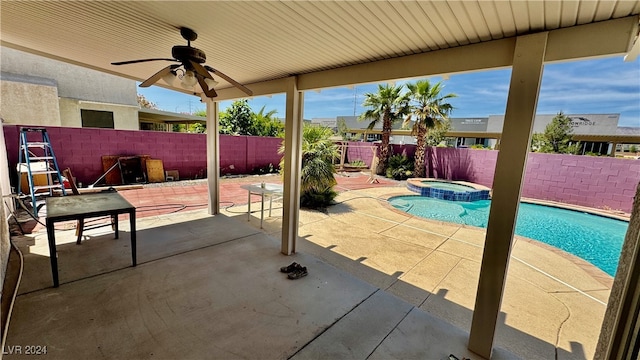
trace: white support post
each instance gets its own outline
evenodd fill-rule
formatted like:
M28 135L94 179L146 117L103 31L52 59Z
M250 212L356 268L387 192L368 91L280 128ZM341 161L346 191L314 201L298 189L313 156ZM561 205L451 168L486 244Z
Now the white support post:
M496 166L493 187L492 203L490 211L476 299L471 328L468 349L484 357L490 359L492 350L497 320L499 315L507 273L521 191L541 81L548 34L548 32L517 37L515 46L512 71L505 115L504 129Z
M219 149L219 123L218 119L219 107L219 103L206 99L207 128L206 136L207 154L207 172L208 194L208 214L215 215L220 212L219 179L220 174L219 169L220 162Z
M286 255L290 255L295 252L298 230L299 217L302 149L303 113L303 105L304 97L302 92L298 91L297 84L297 77L290 77L286 93L285 147L284 162L284 172L282 238L281 252Z

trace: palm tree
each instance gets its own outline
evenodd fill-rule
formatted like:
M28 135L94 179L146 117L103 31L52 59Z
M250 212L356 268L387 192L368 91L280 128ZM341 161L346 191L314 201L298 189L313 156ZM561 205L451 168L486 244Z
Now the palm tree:
M412 135L417 137L415 157L414 158L414 173L415 177L425 177L425 167L426 137L429 130L442 127L453 109L453 106L446 101L457 96L452 93L443 96L440 94L443 88L442 82L436 83L432 86L429 80L420 80L415 83L411 83L407 84L412 102L411 114L405 120L405 124L414 119Z
M302 151L301 190L300 204L304 207L316 208L329 206L337 194L333 189L337 182L334 176L336 172L333 160L339 156L338 147L329 139L333 134L332 129L326 127L312 126L305 126L303 130ZM284 155L284 141L277 152ZM280 168L284 170L284 157L280 163Z
M380 160L376 172L378 174L383 174L386 170L391 152L389 142L393 123L404 118L410 111L408 95L403 93L404 85L395 86L394 85L378 85L378 93L365 93L365 99L362 105L370 108L360 115L359 120L362 121L366 120L370 122L368 126L369 130L373 129L380 120L382 120L382 141L380 151Z
M280 137L284 137L284 123L280 122L275 116L278 110L271 110L265 113L266 106L263 106L258 113L253 113L254 119L254 123L255 131L256 135L261 136Z

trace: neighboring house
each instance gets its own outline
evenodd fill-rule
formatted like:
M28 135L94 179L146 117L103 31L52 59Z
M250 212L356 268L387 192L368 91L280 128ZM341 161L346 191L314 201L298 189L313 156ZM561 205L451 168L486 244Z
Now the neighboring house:
M171 131L172 123L190 123L205 120L198 117L149 109L141 109L137 101L136 81L117 76L8 48L2 47L0 53L0 98L2 99L0 111L6 124L14 124L36 126L82 127L107 128L126 130L148 130Z
M382 139L381 133L382 131L382 121L379 121L374 128L370 130L367 128L371 121L368 120L360 121L358 116L338 116L335 121L336 125L338 121L343 121L348 129L347 134L350 138L354 139L358 138L370 142L378 141ZM402 121L397 121L392 126L392 131L390 141L391 144L415 144L415 139L410 134L411 125L403 129Z
M588 152L603 154L613 154L613 149L628 149L630 144L640 144L640 127L618 127L619 114L566 114L572 119L573 133L573 139L580 142L582 146L583 153ZM478 144L493 148L498 144L501 138L504 121L504 115L491 115L487 117L461 118L451 118L451 129L445 136L456 138L455 147L465 147ZM367 129L368 122L358 122L356 116L338 116L337 119L344 119L351 136L358 137L367 141L375 141L380 139L381 127L380 123L372 130ZM410 129L401 129L402 123L398 121L393 127L391 135L391 144L415 144L415 139L410 134ZM538 114L535 119L533 133L543 133L546 127L557 114Z

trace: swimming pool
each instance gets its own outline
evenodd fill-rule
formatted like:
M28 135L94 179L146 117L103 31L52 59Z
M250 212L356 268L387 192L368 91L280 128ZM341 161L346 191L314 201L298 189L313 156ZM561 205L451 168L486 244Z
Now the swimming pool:
M542 205L520 202L515 234L537 240L548 244L580 257L601 269L610 275L614 277L622 245L628 226L628 222L582 212ZM486 228L491 200L483 200L472 202L455 202L426 197L409 195L393 197L389 199L390 204L398 209L417 216L444 221Z

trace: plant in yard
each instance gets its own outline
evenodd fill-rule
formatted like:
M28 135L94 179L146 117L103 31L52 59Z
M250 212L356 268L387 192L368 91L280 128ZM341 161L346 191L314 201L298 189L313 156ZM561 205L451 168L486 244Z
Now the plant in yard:
M405 120L405 125L413 119L412 135L416 137L416 151L414 157L414 169L416 177L425 177L425 159L427 136L428 132L433 129L438 130L447 125L448 116L454 108L447 100L457 96L452 93L442 96L443 85L441 81L432 85L428 80L420 80L415 83L409 83L407 86L411 99L411 114Z
M390 157L389 161L389 165L386 171L386 177L395 179L396 180L405 180L410 177L414 176L414 163L407 155L403 153L404 154L397 154Z
M372 130L382 120L382 140L380 148L380 156L376 173L383 174L387 167L391 153L390 150L390 135L393 123L402 119L410 113L409 99L408 95L403 92L405 86L382 85L378 85L378 93L365 93L365 99L362 106L370 108L358 117L360 121L369 121L368 130Z
M349 131L349 129L344 118L342 117L338 117L337 120L337 133L342 139L343 140L350 140Z
M337 183L334 175L336 172L333 160L339 156L338 148L330 139L334 132L328 127L310 126L305 126L303 130L300 202L300 206L311 208L322 208L331 204L333 200L338 194L332 189ZM277 152L284 155L284 141ZM280 169L284 169L284 156L280 163Z
M563 112L559 112L545 128L544 133L540 134L541 135L535 134L532 138L532 148L537 148L538 151L546 153L573 154L578 154L581 148L579 142L571 144L571 137L573 132L573 128L571 124L571 118L563 114Z
M355 160L354 160L350 162L349 161L349 165L353 167L366 167L366 166L365 162L359 159Z
M248 104L248 100L244 99L235 101L232 103L230 108L223 112L220 112L219 117L219 132L222 134L247 135L255 135L252 133L253 127L253 121L252 110Z
M425 141L426 146L436 146L447 147L447 139L455 142L456 138L454 137L445 137L446 133L451 130L451 123L450 119L447 119L441 123L441 126L434 128L428 130Z
M277 113L277 110L272 110L265 113L265 106L263 106L258 113L253 113L254 131L254 135L260 136L279 137L284 138L284 123L275 118L275 114Z

